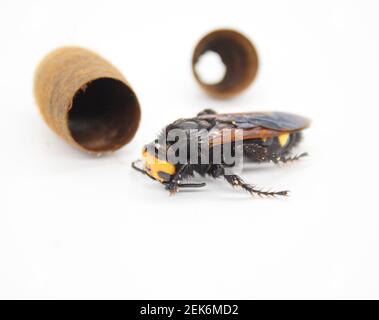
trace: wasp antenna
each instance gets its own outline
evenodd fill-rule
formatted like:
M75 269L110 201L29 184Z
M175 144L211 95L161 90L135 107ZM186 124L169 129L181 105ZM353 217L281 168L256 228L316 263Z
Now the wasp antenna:
M147 174L146 171L136 166L136 163L140 163L141 161L142 160L137 160L133 162L132 163L132 168L141 173L146 175Z

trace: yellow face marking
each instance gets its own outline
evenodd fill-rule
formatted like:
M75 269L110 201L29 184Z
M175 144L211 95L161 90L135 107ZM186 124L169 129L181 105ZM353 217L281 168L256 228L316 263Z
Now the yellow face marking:
M145 150L144 150L142 154L142 159L144 163L144 168L148 175L161 182L162 182L166 181L161 177L159 176L158 172L162 172L168 175L174 175L176 170L174 165L166 161L158 159L156 156L152 155Z
M279 143L281 147L285 147L287 144L289 140L290 134L288 133L284 133L280 135L279 134L278 139Z

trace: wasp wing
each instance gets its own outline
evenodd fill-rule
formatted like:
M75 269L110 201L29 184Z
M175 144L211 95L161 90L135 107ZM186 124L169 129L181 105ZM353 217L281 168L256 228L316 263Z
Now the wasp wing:
M209 144L211 145L234 141L242 139L244 140L253 139L274 137L279 135L284 132L289 132L298 131L306 128L310 125L310 121L307 118L289 113L279 112L270 112L268 113L260 112L254 113L217 114L203 115L198 118L214 121L214 125L209 133Z
M280 131L295 131L304 129L309 126L310 122L307 118L297 115L289 113L279 112L256 112L254 113L245 113L217 114L205 115L199 116L199 118L208 119L214 119L218 123L228 123L234 125L235 128L249 129L258 127Z

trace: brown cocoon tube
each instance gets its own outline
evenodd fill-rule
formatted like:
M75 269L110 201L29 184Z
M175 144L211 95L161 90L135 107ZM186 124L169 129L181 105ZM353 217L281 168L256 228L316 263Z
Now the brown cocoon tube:
M134 136L138 128L140 119L140 107L137 97L128 83L119 71L108 62L98 55L86 49L75 47L65 47L56 50L47 55L36 70L34 82L34 91L37 103L44 119L49 126L66 141L82 150L96 154L117 150L129 142Z
M197 81L204 90L209 94L218 98L229 98L238 94L245 89L252 83L256 76L258 68L258 55L252 43L243 35L237 31L226 29L221 29L212 32L203 37L195 47L192 60L192 67L193 73ZM217 53L221 59L226 68L226 73L222 80L215 84L208 84L203 82L196 70L196 65L203 54L210 51Z

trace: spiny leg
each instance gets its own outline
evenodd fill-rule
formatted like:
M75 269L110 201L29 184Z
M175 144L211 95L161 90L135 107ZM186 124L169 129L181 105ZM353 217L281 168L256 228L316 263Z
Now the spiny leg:
M272 191L265 191L258 189L257 189L253 186L249 184L246 184L239 176L235 175L224 175L224 177L228 183L234 187L239 187L248 192L252 195L257 194L255 195L262 196L272 197L279 196L287 196L289 192L290 191L284 190L286 191L276 191L278 192Z
M273 151L268 147L261 146L257 144L245 144L244 147L244 155L254 162L266 162L271 161L276 164L283 163L288 163L297 161L304 157L308 156L308 153L305 152L298 155L291 155L287 152L284 154L279 155Z
M308 154L309 153L305 152L298 155L292 156L288 156L284 155L277 157L273 157L272 161L277 164L282 163L289 163L297 161L304 157L308 156Z

